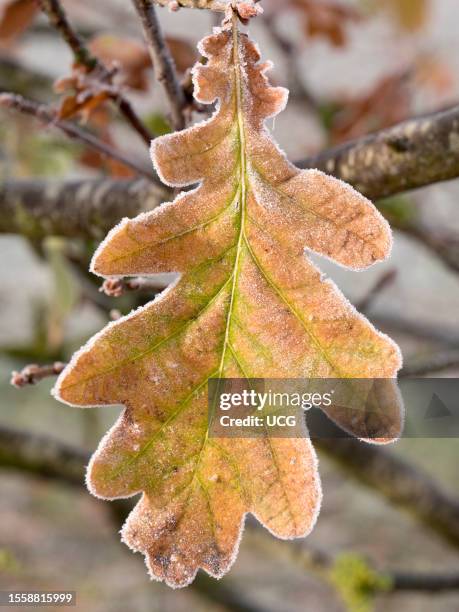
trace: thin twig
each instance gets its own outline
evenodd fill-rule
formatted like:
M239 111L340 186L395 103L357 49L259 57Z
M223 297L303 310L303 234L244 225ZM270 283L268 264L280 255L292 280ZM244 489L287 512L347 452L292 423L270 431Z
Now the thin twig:
M184 128L186 124L185 117L185 110L187 103L183 89L178 79L174 61L171 55L160 26L155 7L150 0L132 0L141 21L145 37L153 63L156 77L163 87L169 103L172 126L176 131Z
M43 122L59 129L69 137L81 142L103 154L108 156L118 161L138 174L152 181L155 180L153 173L145 169L91 134L72 123L67 121L57 119L55 112L46 105L36 103L19 95L5 93L0 95L0 106L16 110L20 112L34 117Z
M405 377L410 377L421 376L429 374L433 374L450 368L459 368L459 350L451 350L447 351L438 352L423 359L420 359L410 364L406 364L400 372L398 376Z
M34 364L28 365L19 372L13 371L10 383L17 388L21 388L26 386L35 384L46 378L56 376L62 372L66 365L65 363L60 362L56 362L50 365L41 366Z
M392 573L392 579L391 590L396 591L413 591L433 593L434 592L441 592L459 589L459 573L447 573L441 574L399 572Z
M99 290L110 297L120 297L125 294L131 292L136 292L141 291L155 294L165 289L166 285L163 283L151 279L138 277L140 278L124 279L106 279Z
M416 338L443 344L446 346L456 349L459 345L459 331L455 325L440 325L430 322L419 321L410 316L407 312L404 316L385 314L370 315L369 318L376 327L399 332L403 334L407 334Z
M449 233L440 232L437 230L433 230L420 224L411 222L400 222L399 229L409 236L420 242L438 257L447 267L455 272L459 272L459 238Z
M380 277L363 298L355 305L358 311L364 312L368 310L371 306L376 298L389 286L394 282L397 275L397 270L393 269L382 274Z
M154 0L155 3L163 7L167 7L172 10L176 10L180 8L189 8L213 10L220 12L224 12L227 8L230 0Z
M111 78L111 71L96 57L89 51L82 39L74 29L70 23L62 6L60 0L38 0L40 6L43 11L48 17L52 26L59 32L64 40L72 51L76 63L82 64L90 71L97 71L102 81ZM118 108L120 112L147 145L149 147L154 136L140 119L130 103L120 91L119 93L111 98Z

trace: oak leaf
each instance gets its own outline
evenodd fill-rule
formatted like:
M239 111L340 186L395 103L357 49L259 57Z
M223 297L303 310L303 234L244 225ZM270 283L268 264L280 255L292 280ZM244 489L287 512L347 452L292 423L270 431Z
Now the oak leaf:
M31 25L38 11L37 3L33 0L3 0L0 3L0 42L9 42L13 40Z
M391 244L390 228L370 202L347 185L316 170L301 171L288 162L267 131L265 121L281 112L287 102L287 90L270 86L265 74L271 64L262 64L256 45L238 30L236 19L202 41L199 49L208 61L193 68L197 101L208 104L219 101L213 118L183 131L158 138L152 144L153 161L162 181L174 187L199 184L194 190L182 193L173 201L114 228L93 256L92 271L106 278L176 272L180 278L150 304L109 325L76 354L57 382L54 395L66 403L81 406L123 404L125 408L116 424L103 439L88 468L87 484L94 495L108 499L143 494L123 528L122 539L133 549L145 554L151 576L175 587L191 583L199 567L220 578L234 561L246 512L250 512L274 534L284 539L305 536L315 524L321 499L316 457L309 439L269 438L222 439L208 436L207 384L212 377L394 377L401 363L397 346L355 311L331 281L325 279L304 253L305 247L353 269L361 269L387 257ZM371 437L335 406L328 414L360 437ZM395 437L399 431L399 421L385 437Z

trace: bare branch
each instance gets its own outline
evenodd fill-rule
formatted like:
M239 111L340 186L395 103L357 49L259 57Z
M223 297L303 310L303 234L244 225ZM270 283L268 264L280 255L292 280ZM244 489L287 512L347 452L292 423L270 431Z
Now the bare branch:
M60 0L38 0L40 6L42 10L48 17L51 24L60 34L72 51L76 63L82 64L90 71L97 71L102 81L111 78L111 73L104 64L89 51L82 39L73 28L69 21L61 4ZM118 108L120 112L147 145L149 147L154 136L147 128L138 116L129 101L119 92L111 98Z
M459 333L456 325L440 325L414 319L407 312L406 316L379 314L370 317L373 323L379 328L388 329L410 335L416 338L435 342L443 344L452 348L459 346Z
M422 376L427 374L431 374L455 367L459 368L459 349L439 352L411 363L404 366L399 375L403 377L409 377Z
M392 575L392 591L418 591L431 593L436 592L440 592L459 589L459 573L447 573L441 574L419 573L397 572Z
M79 141L103 154L116 160L140 175L151 181L156 180L152 171L150 172L141 166L131 160L91 134L70 122L62 120L56 119L56 113L46 105L40 104L15 94L4 93L0 95L0 106L12 109L36 118L43 122L61 130L65 135L72 139Z
M61 35L64 40L71 49L75 59L79 63L83 64L92 70L96 66L97 60L93 57L85 46L83 41L75 31L70 24L59 0L37 0L41 9L47 16L51 24Z
M45 378L56 376L62 372L66 365L65 363L59 362L55 362L54 364L43 366L32 364L25 367L19 372L15 371L12 373L11 384L17 388L21 388L28 385L33 385Z
M419 242L420 242L438 257L443 263L447 267L455 272L459 272L459 237L430 229L419 224L410 222L406 223L400 222L394 224L392 220L392 224L398 226L399 229Z
M134 217L141 213L154 208L167 199L168 192L150 182L144 180L130 181L114 181L110 179L93 180L55 181L40 180L8 181L0 183L0 233L16 233L38 239L54 234L66 237L101 240L113 226L126 216Z
M455 152L444 142L445 138L453 144L459 136L459 106L452 110L430 116L427 124L421 119L415 119L359 140L339 148L326 151L319 156L296 163L309 167L319 167L349 181L375 199L385 195L399 193L417 186L430 184L459 176L459 149ZM46 183L42 183L43 192L39 191L37 181L32 181L29 185L25 182L8 184L7 201L0 197L0 231L28 233L27 226L18 227L17 218L21 202L30 188L37 200L37 209L44 200L49 200ZM450 237L436 235L423 228L394 219L390 219L393 226L409 234L427 246L452 269L459 270L459 242ZM405 143L407 159L404 153L389 155L389 144L396 134L403 134L410 129L414 133L414 140L412 146L408 137ZM127 205L132 188L136 186L136 181L114 182L112 190L106 182L106 187ZM109 214L106 221L100 218L97 223L98 228L104 227L108 231L120 219ZM381 164L378 160L379 150L386 150L390 160ZM52 214L59 216L59 212L47 207L48 221L53 226ZM92 235L89 220L82 218L79 223L87 228L88 235ZM62 228L63 235L71 235L72 224L68 229ZM59 188L61 197L65 198L64 183ZM17 207L11 207L17 190ZM162 196L165 200L170 192L164 188ZM440 142L436 142L436 134L441 134ZM88 190L92 191L92 182L88 182ZM345 160L351 160L348 171ZM127 209L125 215L135 216ZM421 126L428 126L431 132L427 131ZM74 197L73 191L67 199ZM46 225L46 217L41 224ZM417 166L417 155L420 160Z
M318 168L351 184L359 191L371 199L381 198L442 181L459 177L459 105L448 110L408 120L390 128L326 151L314 157L305 159L296 163L303 168Z
M184 112L187 104L184 92L177 75L174 61L169 50L160 26L155 7L150 0L132 0L141 21L144 33L153 63L156 77L163 87L169 103L173 130L180 130L184 128L186 124Z
M90 456L84 451L65 444L48 436L41 435L18 431L1 425L0 430L0 466L17 469L40 476L64 482L71 485L83 486L86 468Z
M260 551L278 561L290 563L305 572L312 572L327 581L329 573L334 567L339 558L332 555L325 551L304 546L303 542L299 540L287 543L274 538L266 537L265 533L257 526L253 526L248 532L246 536ZM362 557L362 560L375 575L385 579L380 583L385 586L381 589L382 594L403 590L406 591L437 592L455 590L459 590L459 572L450 573L446 572L439 573L417 572L403 572L395 570L383 571L374 567L370 560Z
M361 483L380 493L393 504L407 510L415 517L455 546L459 547L459 500L445 492L432 478L386 449L374 445L364 444L357 440L339 437L339 433L332 438L315 438L314 445L324 452Z
M227 8L231 0L154 0L154 2L160 6L169 8L172 10L176 10L180 8L185 8L204 9L224 12Z

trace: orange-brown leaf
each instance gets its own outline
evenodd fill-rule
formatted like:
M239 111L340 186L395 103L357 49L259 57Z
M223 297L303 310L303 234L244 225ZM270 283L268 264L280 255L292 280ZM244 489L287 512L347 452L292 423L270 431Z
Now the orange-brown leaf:
M145 91L148 89L148 70L151 69L151 59L146 47L136 41L111 34L102 34L93 38L90 44L90 49L93 54L107 66L115 64L119 65L121 72L121 76L125 85L134 89Z
M203 40L199 49L208 61L193 68L197 101L208 104L220 101L214 117L191 128L156 139L152 147L153 161L164 182L176 187L199 183L196 189L180 194L173 202L114 227L93 258L92 271L104 277L175 272L180 278L152 303L111 324L79 351L59 379L54 393L62 400L79 407L122 403L126 410L102 441L88 468L88 486L95 495L110 499L143 493L121 533L128 546L145 554L151 575L175 587L191 583L199 567L216 577L223 575L234 561L246 512L254 514L272 533L282 538L302 537L312 529L319 510L321 495L314 450L308 438L220 439L208 435L207 385L210 378L394 377L401 363L397 346L357 313L330 280L326 281L305 252L306 248L356 270L387 258L391 244L390 228L370 202L349 186L316 170L300 170L288 162L265 128L265 121L285 108L287 91L269 86L257 48L246 35L240 34L234 21ZM371 437L363 422L354 422L336 405L328 413L339 423L361 437ZM396 437L401 426L397 403L390 405L391 427L377 430L381 439Z
M37 2L34 0L3 0L0 6L0 40L11 40L23 32L32 22L38 10Z
M98 74L97 69L93 71L88 70L86 66L77 63L72 66L72 72L70 76L61 78L56 81L54 85L54 90L58 93L64 94L61 101L58 113L59 119L68 119L80 116L83 122L87 122L92 113L102 107L107 101L116 97L118 90L112 83L112 79L106 80L102 80Z
M351 100L345 104L334 120L331 129L332 143L341 143L375 131L383 129L403 120L409 115L411 102L411 92L409 86L409 73L405 71L384 77L378 81L372 90L361 97Z
M347 41L347 29L350 24L355 23L361 20L361 15L357 9L332 0L286 0L286 4L298 11L303 18L303 28L306 35L312 38L319 37L327 39L333 46L338 47L344 46Z

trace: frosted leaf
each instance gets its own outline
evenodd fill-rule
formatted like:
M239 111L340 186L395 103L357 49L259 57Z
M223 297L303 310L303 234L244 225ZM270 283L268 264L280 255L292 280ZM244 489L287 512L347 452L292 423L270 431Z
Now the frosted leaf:
M105 277L179 272L180 278L150 304L109 325L76 354L57 382L55 396L72 405L124 404L126 410L104 438L88 467L88 487L94 495L110 499L143 493L123 528L122 538L132 549L144 552L151 575L174 587L190 584L199 568L218 578L233 564L246 512L251 512L274 534L284 539L305 536L312 528L319 511L321 494L315 454L309 439L209 439L207 429L207 385L209 378L394 377L401 364L397 346L355 311L331 281L325 279L305 254L305 247L350 268L361 269L387 257L392 243L389 227L371 203L346 184L314 170L299 170L288 161L267 132L266 120L277 115L287 103L287 90L270 86L256 45L237 29L235 20L200 42L200 51L209 61L194 68L195 95L201 103L219 102L213 118L183 131L156 139L152 147L153 162L163 182L176 187L197 184L196 188L153 211L123 222L111 231L94 256L91 270ZM327 411L336 421L360 436L362 422L353 426L347 415L332 407ZM401 423L396 404L393 425L382 438L397 437Z

